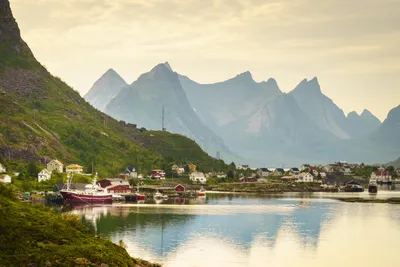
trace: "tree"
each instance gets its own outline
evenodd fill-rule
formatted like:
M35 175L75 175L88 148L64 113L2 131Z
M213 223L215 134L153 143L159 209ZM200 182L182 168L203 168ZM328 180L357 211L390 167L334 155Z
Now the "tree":
M190 173L190 170L189 165L185 165L184 170L185 168L185 173Z
M227 174L227 177L232 179L233 177L234 179L234 174L232 170L229 170Z
M40 171L38 166L37 166L36 162L32 161L30 162L29 163L27 168L27 172L28 176L32 177L36 177Z

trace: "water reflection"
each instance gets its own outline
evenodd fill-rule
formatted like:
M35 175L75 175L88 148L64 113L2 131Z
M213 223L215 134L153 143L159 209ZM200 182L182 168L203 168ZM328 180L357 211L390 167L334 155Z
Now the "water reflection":
M384 204L359 204L343 203L325 199L301 198L265 198L260 196L238 195L208 195L206 199L199 200L205 205L118 205L98 207L80 207L71 213L80 214L93 224L98 234L108 237L117 244L121 238L128 246L128 252L132 255L152 261L159 262L166 266L334 266L371 266L379 264L381 266L396 266L391 258L396 248L395 244L400 237L400 206ZM369 257L369 250L377 253L380 257Z

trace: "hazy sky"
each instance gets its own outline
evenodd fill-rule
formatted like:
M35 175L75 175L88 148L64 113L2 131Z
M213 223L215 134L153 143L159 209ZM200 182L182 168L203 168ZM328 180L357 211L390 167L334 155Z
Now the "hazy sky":
M274 76L283 92L291 91L303 78L318 77L323 92L335 101L346 113L353 110L360 112L366 107L382 120L390 109L400 104L400 0L194 0L10 0L12 7L23 36L39 60L54 74L59 76L83 95L108 68L113 68L130 83L160 62L169 61L174 70L200 83L209 83L225 80L247 70L251 71L255 80L260 82Z

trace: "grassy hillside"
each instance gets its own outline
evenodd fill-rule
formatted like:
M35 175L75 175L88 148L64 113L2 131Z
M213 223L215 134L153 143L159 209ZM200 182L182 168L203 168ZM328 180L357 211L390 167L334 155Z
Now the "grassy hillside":
M153 136L143 134L138 130L123 125L111 118L98 111L88 104L79 94L58 78L53 76L42 66L36 60L28 47L20 38L18 27L13 18L10 10L8 0L0 0L0 15L5 18L0 23L0 80L0 161L14 169L21 162L34 161L43 166L51 159L57 158L65 163L76 163L84 166L89 171L93 162L96 171L103 175L115 175L129 165L135 165L142 173L154 168L158 168L171 162L192 161L205 166L216 167L222 164L207 155L193 142L184 137L163 132L153 132ZM165 146L176 148L171 150Z
M58 266L62 264L62 266L99 266L103 263L109 266L158 266L131 258L125 250L109 241L94 236L87 227L83 225L78 217L72 216L61 216L48 209L42 207L23 204L16 200L11 190L0 184L0 230L0 253L0 266Z

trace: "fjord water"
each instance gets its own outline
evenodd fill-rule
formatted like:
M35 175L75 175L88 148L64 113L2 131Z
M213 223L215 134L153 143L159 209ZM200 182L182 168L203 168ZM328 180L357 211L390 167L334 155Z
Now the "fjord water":
M265 196L222 194L208 194L207 197L188 201L183 205L174 204L174 199L156 205L152 199L148 204L116 204L108 206L74 208L71 212L82 216L85 221L91 225L97 234L110 239L117 244L123 239L129 253L133 256L160 263L164 266L338 266L361 266L365 267L386 266L399 266L396 256L400 239L400 206L387 204L346 203L331 199L331 195L317 194L292 194L277 196ZM381 196L399 196L397 192L381 192ZM369 197L367 192L361 196Z

